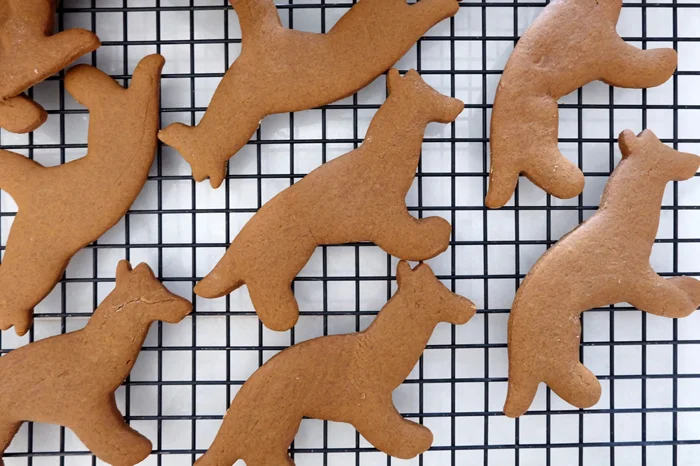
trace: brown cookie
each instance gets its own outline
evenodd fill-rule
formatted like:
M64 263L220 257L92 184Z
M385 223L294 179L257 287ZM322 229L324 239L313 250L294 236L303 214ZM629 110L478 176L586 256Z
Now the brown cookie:
M55 5L53 0L3 0L0 4L0 71L0 126L12 132L23 133L34 130L46 120L46 112L38 105L19 95L29 88L61 70L81 56L96 49L100 44L99 40L92 32L82 29L72 29L52 35L55 12Z
M625 43L615 30L623 0L553 0L542 12L519 41L507 63L495 97L491 123L491 160L489 185L485 203L490 208L500 208L513 196L520 172L542 189L559 198L571 198L581 193L584 185L584 176L577 166L562 155L558 148L558 99L592 81L601 80L610 85L628 88L641 88L659 86L672 75L677 65L677 55L673 49L641 50Z
M318 245L370 241L375 243L391 255L407 260L425 260L440 254L448 247L451 230L449 223L438 216L419 220L410 215L405 204L405 197L413 181L419 159L425 126L432 121L447 123L455 120L464 107L461 101L440 94L423 82L418 73L412 70L403 77L393 68L388 75L389 96L372 121L362 146L321 166L265 204L245 226L216 266L195 288L195 293L206 298L221 297L246 283L257 313L267 327L282 331L293 327L298 317L298 306L291 288L292 281L307 262Z
M602 197L599 210L589 219L563 238L543 255L527 275L518 291L510 314L508 335L509 367L508 394L504 410L507 417L521 416L530 407L540 382L544 382L564 400L580 408L590 407L599 401L601 389L596 377L579 360L581 327L580 315L583 311L626 301L639 309L660 316L683 317L692 313L700 304L700 281L687 277L660 278L650 266L649 259L658 228L662 198L667 182L691 179L700 165L700 157L676 151L660 142L651 131L644 131L638 138L629 129L618 137L623 159L610 177Z
M242 36L242 51L220 83L201 122L195 128L175 123L160 132L159 137L164 143L177 149L192 167L194 179L198 181L210 178L212 187L219 188L225 176L227 160L234 155L247 143L265 116L278 113L299 111L327 104L351 95L368 84L398 61L427 30L445 18L455 15L459 8L457 0L423 0L410 7L405 0L365 0L354 5L326 35L285 29L282 25L273 0L230 0L240 20Z
M142 263L132 271L128 261L121 261L117 267L116 287L97 308L84 329L39 341L13 351L0 359L0 457L10 443L24 421L40 422L65 426L71 429L97 458L113 465L135 465L151 453L151 442L126 424L116 405L114 392L128 376L136 360L152 322L157 321L177 323L191 312L192 306L188 301L169 292L154 276L148 265Z
M56 167L45 167L19 154L0 149L0 187L11 194L19 208L10 232L0 271L0 329L4 330L14 325L18 334L25 334L32 322L32 310L53 288L63 273L70 259L77 251L97 239L123 217L143 187L155 155L159 114L159 79L164 60L161 55L152 55L143 59L136 69L128 91L107 75L93 67L80 65L70 70L66 78L66 88L76 100L90 108L88 154L82 158Z
M229 466L242 458L248 466L294 465L287 452L303 417L350 423L375 447L392 456L407 459L426 451L432 443L432 433L426 427L404 419L397 411L392 402L392 393L407 377L418 361L436 325L442 321L457 325L466 323L476 312L472 302L449 291L435 276L429 266L422 264L412 270L407 262L401 261L397 268L398 291L384 307L367 330L359 333L321 337L298 344L282 351L257 370L244 384L236 396L211 447L206 454L196 462L197 466Z

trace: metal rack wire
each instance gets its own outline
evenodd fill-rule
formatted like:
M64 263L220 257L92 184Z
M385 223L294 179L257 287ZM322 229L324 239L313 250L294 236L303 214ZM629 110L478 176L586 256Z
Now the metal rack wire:
M414 67L439 90L466 101L464 115L446 128L429 127L409 206L416 216L442 215L454 225L450 250L430 263L447 285L478 303L479 315L464 327L439 327L414 373L394 396L404 415L427 424L437 435L432 449L408 465L625 465L698 464L700 396L693 396L693 388L700 386L700 368L693 364L691 351L700 341L691 334L699 319L678 322L646 316L626 306L594 310L584 315L582 357L598 375L604 387L602 403L587 411L571 409L542 387L531 413L513 422L501 413L505 382L505 328L510 298L534 260L560 236L594 212L603 183L618 159L615 141L621 125L638 129L649 126L676 148L700 152L700 141L691 127L700 125L700 91L690 91L700 80L700 28L700 2L626 3L621 24L625 39L644 48L670 45L681 52L681 67L668 84L652 91L621 91L595 83L563 99L561 146L585 172L587 192L570 202L549 198L523 181L512 203L497 212L483 207L488 171L488 124L494 91L509 51L545 2L462 1L460 14L431 30L397 67ZM154 326L132 376L119 391L120 407L131 424L153 440L154 452L146 464L189 465L207 448L226 408L247 374L284 347L312 336L362 330L391 295L395 261L370 244L321 247L295 285L303 315L297 328L283 334L267 331L255 318L243 291L218 301L203 301L192 294L192 286L213 264L248 217L277 191L297 180L315 166L358 146L384 91L382 77L370 90L317 110L266 119L249 145L234 159L226 183L218 192L193 181L174 152L161 147L144 193L121 224L75 258L59 286L37 309L35 328L22 340L7 332L0 334L1 354L27 342L79 328L113 285L115 260L147 261L170 288L195 301L194 315L177 327L161 324ZM81 25L103 38L103 48L82 59L127 82L137 60L148 52L164 53L162 124L178 119L192 125L205 109L208 97L241 46L236 17L225 0L59 0L58 29ZM2 146L49 164L62 163L85 152L87 112L65 95L62 73L29 92L50 111L49 123L30 136L0 135ZM692 230L700 200L696 179L669 188L653 260L664 275L700 275L691 258L700 240ZM352 429L326 422L305 420L291 451L298 465L404 464L375 451ZM67 429L27 424L6 454L6 464L97 464ZM277 0L283 23L326 31L352 2L325 0ZM0 199L0 237L4 246L15 207L5 192Z

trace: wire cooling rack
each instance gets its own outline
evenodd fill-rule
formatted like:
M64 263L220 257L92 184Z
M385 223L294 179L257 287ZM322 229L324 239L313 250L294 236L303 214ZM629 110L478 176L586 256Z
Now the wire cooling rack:
M483 207L488 171L488 125L496 85L513 45L546 3L489 0L462 2L459 14L432 29L397 65L402 71L415 67L431 85L466 102L465 112L452 125L431 125L426 132L422 161L407 203L415 216L441 215L453 224L451 249L429 263L449 287L477 302L479 314L463 327L439 326L418 366L393 397L402 414L432 428L436 439L430 451L411 461L393 460L375 450L348 425L305 419L291 451L298 465L425 465L700 465L700 315L677 321L644 315L626 305L584 313L582 356L604 385L600 403L587 411L573 409L542 386L530 413L515 421L502 415L507 373L506 322L517 285L544 250L595 210L608 175L620 158L614 140L621 130L651 128L666 142L682 150L700 152L700 2L625 3L618 29L627 41L644 48L672 46L680 52L679 70L667 84L647 91L614 89L596 82L562 99L560 149L584 170L587 184L584 194L570 201L556 200L522 180L515 198L505 208L492 212ZM194 281L208 272L240 228L264 202L320 164L359 146L372 116L386 96L382 78L350 98L319 109L266 118L254 139L232 161L227 181L219 191L192 181L187 164L170 148L161 148L145 189L123 221L72 260L63 280L37 310L36 324L27 336L18 339L11 331L0 334L1 353L33 341L82 327L97 304L113 287L117 260L147 261L169 288L194 301L195 312L179 325L158 324L153 327L131 377L118 392L119 407L131 425L153 440L154 451L144 464L188 466L208 447L230 402L245 379L263 362L288 345L321 335L363 330L394 291L394 261L372 244L320 247L294 285L302 314L297 328L285 333L270 332L257 321L245 288L219 300L202 300L191 294ZM59 0L57 28L85 27L98 33L104 46L80 60L127 81L138 60L150 52L165 55L161 123L198 121L226 67L240 51L240 33L236 15L224 0ZM31 135L0 134L1 145L51 166L85 154L89 116L64 90L62 75L35 87L30 94L49 110L49 121ZM700 177L668 187L651 263L664 275L700 275L695 258L700 257ZM25 424L6 454L6 465L78 465L98 463L69 430L54 426ZM293 28L325 32L353 3L328 0L278 0L282 21ZM0 236L4 247L17 205L4 192L0 198Z

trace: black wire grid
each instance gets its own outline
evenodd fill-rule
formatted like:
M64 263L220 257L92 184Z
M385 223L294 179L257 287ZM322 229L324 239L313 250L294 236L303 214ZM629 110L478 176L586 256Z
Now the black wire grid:
M645 315L623 305L585 313L581 356L600 378L604 395L597 407L584 411L572 409L543 387L529 414L514 422L501 413L506 384L506 324L510 301L522 277L543 251L594 211L607 176L620 158L614 140L621 129L650 127L673 147L700 153L700 139L689 128L700 125L700 99L690 91L700 88L700 2L625 3L620 30L627 41L642 47L672 46L682 54L679 70L668 84L653 90L615 90L597 82L562 99L561 148L583 168L587 181L586 193L568 202L548 197L524 181L509 206L490 212L483 205L488 169L488 123L495 88L511 48L545 2L463 1L459 14L430 31L398 65L403 71L414 66L429 83L467 103L458 122L426 132L423 157L408 204L416 216L441 215L453 223L451 249L430 263L447 285L478 303L479 313L467 326L440 326L413 374L394 396L402 413L431 427L437 438L429 452L406 464L431 465L700 465L699 400L700 370L690 353L700 341L690 336L697 320L671 321ZM234 159L226 184L218 191L193 182L185 165L171 149L161 148L143 195L119 225L76 257L58 287L37 309L35 326L24 339L4 331L0 336L1 353L28 342L79 328L113 285L116 260L147 261L170 288L195 301L193 315L178 326L155 324L132 375L117 394L126 419L153 441L153 454L145 464L190 465L209 446L227 406L246 377L238 368L253 370L282 348L311 336L357 331L365 327L393 292L395 261L369 244L319 247L309 270L294 283L302 309L299 326L281 335L264 329L245 302L245 290L213 302L195 298L191 286L210 269L243 223L270 197L320 163L360 145L367 123L381 103L360 94L317 110L266 119L249 145ZM140 57L158 51L169 60L163 75L162 125L178 120L191 124L201 116L212 91L241 46L236 18L226 0L59 0L57 29L79 26L94 30L103 40L103 47L82 59L127 82ZM29 92L49 110L49 122L37 132L22 137L2 132L2 146L51 165L85 154L87 112L66 95L62 73ZM306 419L291 451L298 465L405 464L376 451L349 426ZM653 262L664 275L700 274L690 259L700 240L690 229L700 203L687 197L697 186L694 179L668 188ZM26 424L6 454L6 465L97 464L97 460L63 427ZM297 28L313 16L324 33L352 2L325 0L277 1L284 23ZM4 194L0 208L0 236L4 247L15 206ZM218 71L200 69L198 57L221 57ZM382 77L372 88L383 98ZM317 131L314 137L299 136L306 127ZM348 134L334 131L341 121ZM313 306L303 296L318 296Z

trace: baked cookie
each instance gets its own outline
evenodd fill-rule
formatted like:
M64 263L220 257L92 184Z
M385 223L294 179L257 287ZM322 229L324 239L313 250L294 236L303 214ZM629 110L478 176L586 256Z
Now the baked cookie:
M55 11L54 0L3 0L0 4L0 73L0 127L16 133L24 133L34 130L46 120L47 115L43 108L20 94L29 88L61 70L81 56L98 48L100 44L99 39L92 32L77 28L53 34Z
M117 267L116 287L97 308L84 329L38 341L15 350L0 358L0 457L8 446L24 421L31 421L67 426L100 459L112 465L129 466L139 463L151 453L151 442L126 424L116 405L114 393L130 373L149 330L151 323L155 321L178 323L191 312L192 306L188 301L169 292L154 276L147 264L141 264L132 271L128 262L122 260Z
M362 146L321 166L265 204L236 237L224 256L215 267L195 288L195 293L206 298L221 297L246 283L257 313L264 324L271 329L283 331L293 327L298 318L298 306L291 288L292 281L307 262L318 245L370 241L375 243L391 255L407 260L426 260L443 252L449 245L451 225L438 216L419 220L410 215L406 206L405 197L413 181L419 160L425 127L430 122L448 123L456 119L465 106L461 101L440 94L423 82L418 73L412 70L402 77L393 68L388 75L389 97L375 115Z
M213 188L219 187L225 176L227 161L247 143L265 116L278 113L299 111L327 104L351 95L368 84L398 61L429 28L446 18L455 15L459 8L458 0L422 0L414 5L408 5L405 0L364 0L355 4L325 35L285 29L282 25L273 0L230 0L240 20L242 39L242 51L220 83L200 123L192 128L179 123L172 124L160 132L159 137L164 143L177 149L192 167L194 179L200 182L209 177Z
M436 277L425 263L412 270L408 263L401 261L397 268L398 291L379 313L368 329L360 333L319 337L293 346L274 356L248 379L237 394L213 443L206 454L196 462L196 466L229 466L242 458L248 466L293 465L287 451L296 434L303 417L350 423L375 447L391 456L408 459L426 451L432 443L432 433L424 426L404 419L393 406L392 393L406 378L417 363L436 325L440 322L464 324L475 314L475 307L472 302L449 291Z
M580 314L587 310L626 301L639 309L657 315L671 317L684 317L695 311L700 304L700 281L690 277L661 278L650 266L649 259L658 228L662 198L667 182L690 179L700 167L700 157L676 151L660 142L651 131L644 131L638 138L628 129L618 137L623 159L611 175L602 197L599 210L545 253L526 276L516 295L510 315L508 330L509 376L505 414L510 417L520 416L530 407L540 382L544 382L559 396L576 407L585 408L594 405L600 399L601 389L598 380L579 360L581 328Z
M12 225L0 269L0 329L5 330L13 326L18 334L23 335L31 325L33 309L52 289L59 280L72 256L83 247L96 240L123 217L143 187L155 156L159 115L159 79L164 60L161 55L152 55L143 59L136 69L129 89L124 89L105 73L86 65L79 65L68 72L65 84L68 91L76 100L90 108L88 154L84 157L59 166L45 167L19 154L0 149L0 188L10 193L20 209Z
M614 86L630 88L644 88L657 86L669 79L677 65L677 53L672 49L641 50L625 43L615 30L623 0L553 0L542 12L519 41L507 63L496 93L491 122L491 159L489 184L485 204L492 208L503 207L512 196L521 173L542 189L559 198L571 198L581 193L584 185L584 176L577 166L562 155L558 148L558 100L589 82L599 80Z

